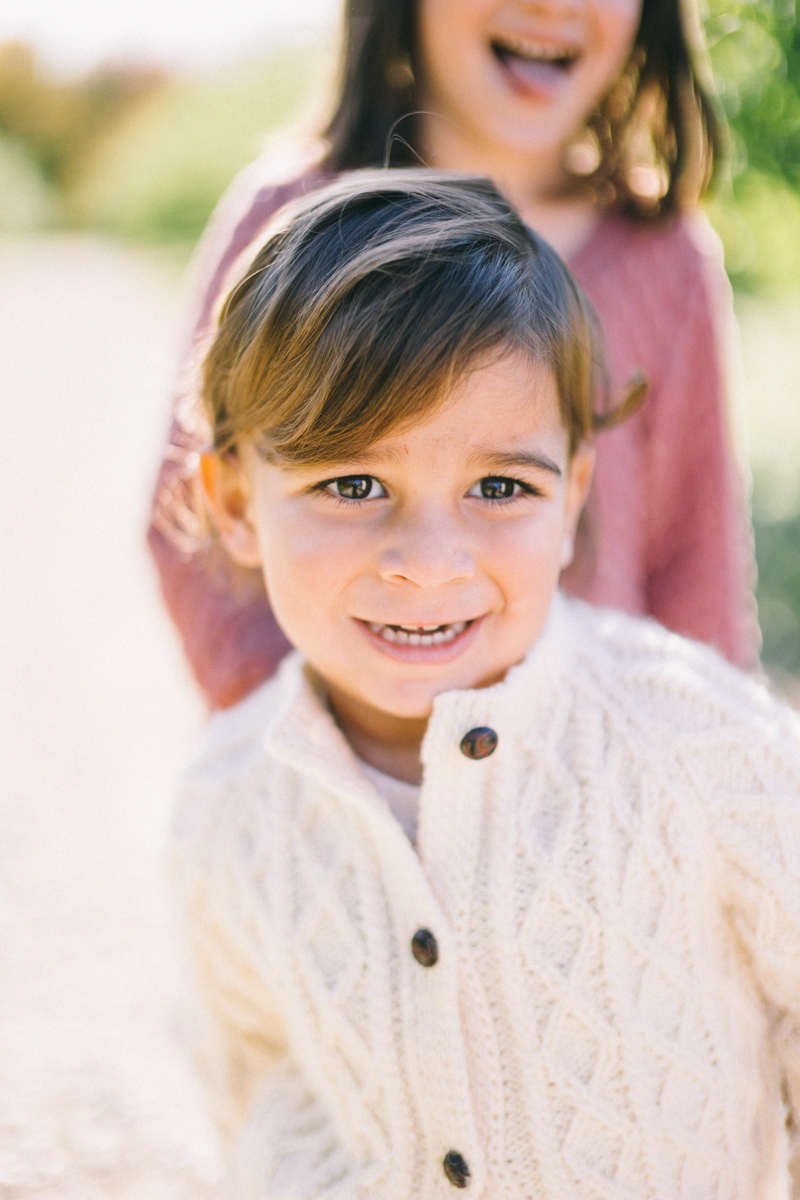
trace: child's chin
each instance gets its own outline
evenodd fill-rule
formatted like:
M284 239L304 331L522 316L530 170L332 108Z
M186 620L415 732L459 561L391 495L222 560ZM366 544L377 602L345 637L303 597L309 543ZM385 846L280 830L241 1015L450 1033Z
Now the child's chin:
M426 720L432 715L435 698L440 694L455 690L465 690L477 685L459 678L441 679L435 683L411 685L403 684L397 687L377 688L370 698L370 705L394 717L411 720Z
M410 720L426 720L431 716L433 709L433 702L437 693L418 696L399 695L392 693L379 695L371 699L371 706L394 718ZM441 687L440 691L450 690Z

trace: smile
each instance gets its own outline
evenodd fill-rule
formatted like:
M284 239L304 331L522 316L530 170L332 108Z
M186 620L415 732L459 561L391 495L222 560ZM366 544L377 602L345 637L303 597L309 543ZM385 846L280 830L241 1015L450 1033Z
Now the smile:
M579 56L581 52L573 46L524 41L516 38L499 38L492 41L492 49L496 56L505 62L509 59L517 59L527 63L545 64L564 70L569 69Z
M473 621L460 621L447 624L418 626L383 624L368 622L370 630L387 642L401 645L422 646L441 645L452 641L464 631Z
M534 96L549 96L567 79L571 69L580 56L580 50L574 46L563 44L530 41L513 38L494 38L491 43L491 48L502 69L507 73L516 89Z

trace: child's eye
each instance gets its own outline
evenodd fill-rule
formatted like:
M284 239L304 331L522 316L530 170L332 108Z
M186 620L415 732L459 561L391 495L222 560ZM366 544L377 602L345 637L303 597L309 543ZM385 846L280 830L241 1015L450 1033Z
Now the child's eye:
M364 476L349 476L339 477L327 483L326 489L338 497L348 500L358 500L373 499L388 495L375 477L366 475Z
M485 477L480 480L468 491L467 495L488 500L506 500L525 493L531 494L533 489L516 480L506 477Z

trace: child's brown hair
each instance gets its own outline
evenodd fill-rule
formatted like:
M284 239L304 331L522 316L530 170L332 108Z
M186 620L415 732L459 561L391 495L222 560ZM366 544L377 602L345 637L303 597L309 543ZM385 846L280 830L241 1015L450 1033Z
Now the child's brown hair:
M229 450L242 436L255 435L261 452L282 463L342 462L442 402L458 378L481 360L519 350L553 370L571 451L600 425L614 423L637 403L644 386L638 381L621 407L609 416L597 417L594 408L604 389L603 355L594 312L567 268L551 248L526 227L489 181L471 176L409 169L359 172L343 178L284 209L246 275L225 302L215 338L203 364L203 393L217 451Z

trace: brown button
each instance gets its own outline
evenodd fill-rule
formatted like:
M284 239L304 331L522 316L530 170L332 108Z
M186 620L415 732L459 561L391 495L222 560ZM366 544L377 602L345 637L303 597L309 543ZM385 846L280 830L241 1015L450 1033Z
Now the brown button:
M460 745L461 752L467 757L473 759L481 759L490 756L496 748L498 743L498 737L495 731L489 727L476 727L468 732L462 739Z
M428 929L420 929L413 936L411 940L412 953L419 964L425 967L432 967L438 961L438 945L434 936Z
M444 1172L448 1180L454 1187L463 1188L468 1186L470 1171L467 1163L459 1152L452 1150L444 1156L443 1165Z

